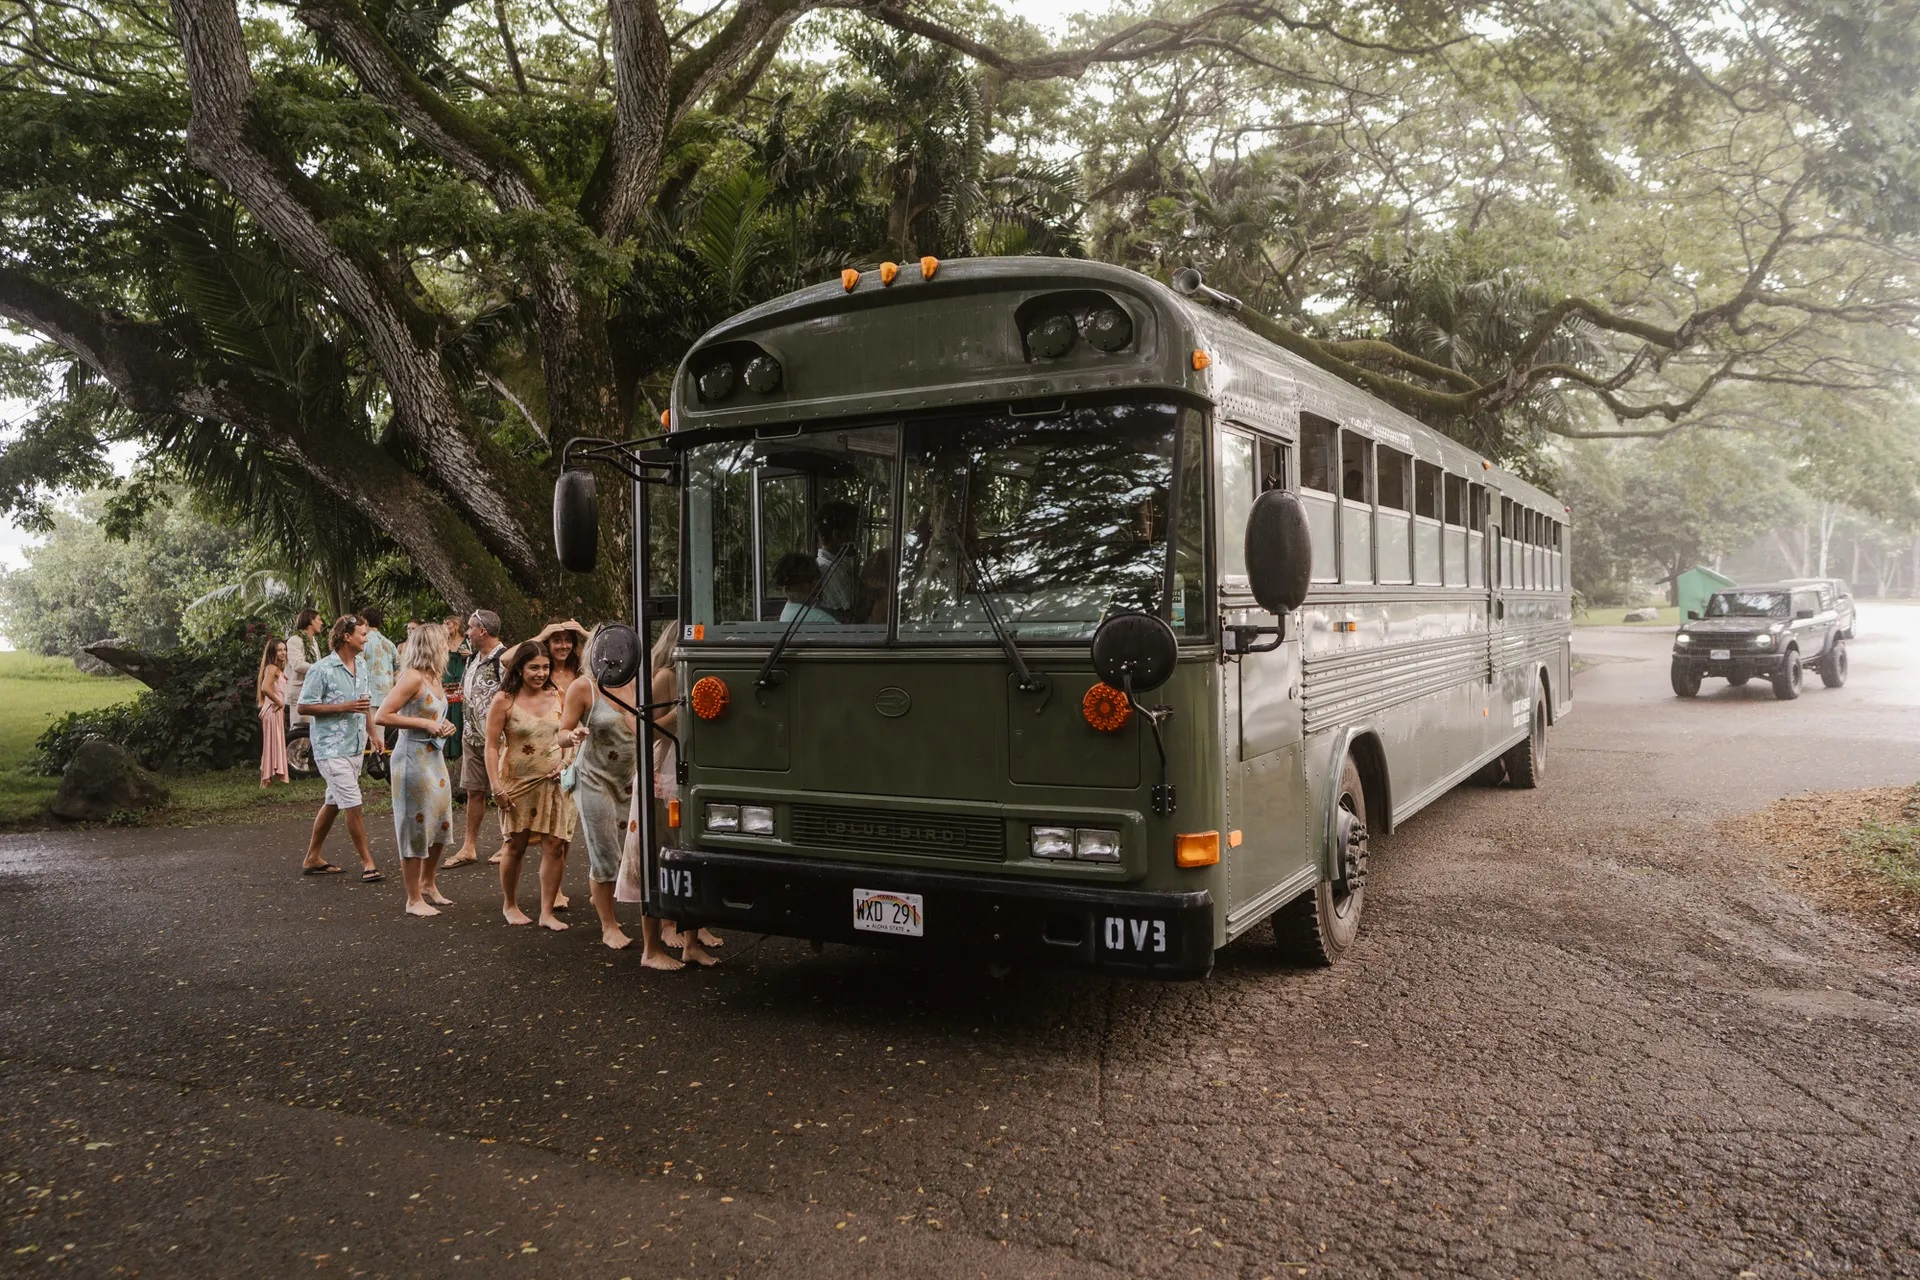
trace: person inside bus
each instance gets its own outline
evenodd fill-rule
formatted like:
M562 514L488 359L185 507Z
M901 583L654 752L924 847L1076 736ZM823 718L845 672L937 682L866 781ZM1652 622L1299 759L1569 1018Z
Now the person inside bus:
M860 589L859 574L860 560L854 544L858 534L859 510L853 503L835 499L821 505L816 523L821 542L814 559L820 574L826 577L816 604L840 621L858 621Z
M791 622L798 618L803 625L838 625L839 618L822 608L817 601L809 603L821 581L821 569L814 557L804 552L795 551L784 555L773 567L772 582L785 595L786 601L779 616L781 622Z
M861 595L857 621L869 624L885 625L887 621L888 601L893 551L892 546L886 546L867 557L860 570Z

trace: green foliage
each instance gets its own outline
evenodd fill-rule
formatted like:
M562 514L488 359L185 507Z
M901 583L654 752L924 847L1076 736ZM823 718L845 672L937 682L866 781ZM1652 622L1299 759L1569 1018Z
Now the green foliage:
M261 744L255 689L259 661L264 643L275 632L260 623L241 624L211 643L171 649L159 655L170 666L171 676L161 688L145 690L132 702L93 711L75 711L55 722L36 742L40 772L58 776L87 737L107 736L152 770L174 773L224 769L258 758Z
M99 492L80 499L72 512L56 512L49 517L50 531L42 544L27 549L28 566L0 573L0 629L19 647L44 654L71 657L86 645L113 636L145 650L179 644L184 608L244 553L242 536L203 517L183 493L174 490L129 526L125 540L112 537L103 521L111 510Z
M1900 820L1892 823L1869 822L1848 834L1846 849L1849 859L1858 867L1906 894L1920 896L1920 785L1911 790L1903 807Z

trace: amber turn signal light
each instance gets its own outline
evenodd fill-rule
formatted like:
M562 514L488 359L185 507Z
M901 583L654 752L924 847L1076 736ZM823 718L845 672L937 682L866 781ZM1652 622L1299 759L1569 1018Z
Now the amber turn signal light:
M883 286L890 286L897 276L900 267L896 263L889 261L881 263L879 270L880 279Z
M1098 683L1089 688L1082 701L1082 716L1092 728L1102 732L1114 732L1124 727L1131 715L1131 708L1124 692L1103 683Z
M667 827L676 829L681 826L681 802L677 799L669 799L667 803Z
M841 280L844 290L851 291L858 285L860 278L860 270L853 268L846 268L841 274Z
M724 712L730 701L730 691L724 681L714 676L705 676L695 683L690 694L690 701L693 710L701 719L711 721L716 719Z
M920 260L920 265L924 279L932 279L936 273L940 265L939 259L932 256L923 256Z
M670 410L663 410L660 416L660 419L663 429L670 429Z
M1220 857L1220 837L1218 831L1176 834L1175 842L1176 864L1183 868L1196 868L1217 865Z
M1195 371L1203 371L1211 365L1211 357L1204 351L1200 349L1193 349L1191 360L1192 366Z

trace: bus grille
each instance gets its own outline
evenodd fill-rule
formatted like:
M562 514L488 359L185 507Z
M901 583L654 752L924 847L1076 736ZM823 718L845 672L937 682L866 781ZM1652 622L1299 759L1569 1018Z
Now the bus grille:
M1005 823L997 817L871 810L845 807L794 805L790 809L792 842L797 845L925 854L978 859L1005 860Z

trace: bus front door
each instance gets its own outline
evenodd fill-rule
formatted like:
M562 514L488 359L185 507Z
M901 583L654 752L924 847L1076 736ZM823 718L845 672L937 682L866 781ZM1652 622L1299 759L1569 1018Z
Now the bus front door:
M1222 832L1228 894L1227 928L1230 935L1269 914L1314 862L1307 831L1301 696L1302 656L1298 613L1281 619L1285 638L1264 652L1244 651L1227 658L1222 670L1227 830ZM1282 444L1226 428L1218 438L1222 621L1225 627L1271 628L1277 619L1257 607L1248 590L1242 553L1246 516L1258 491L1291 482L1287 452ZM1253 639L1245 648L1258 649L1273 642L1271 634Z

